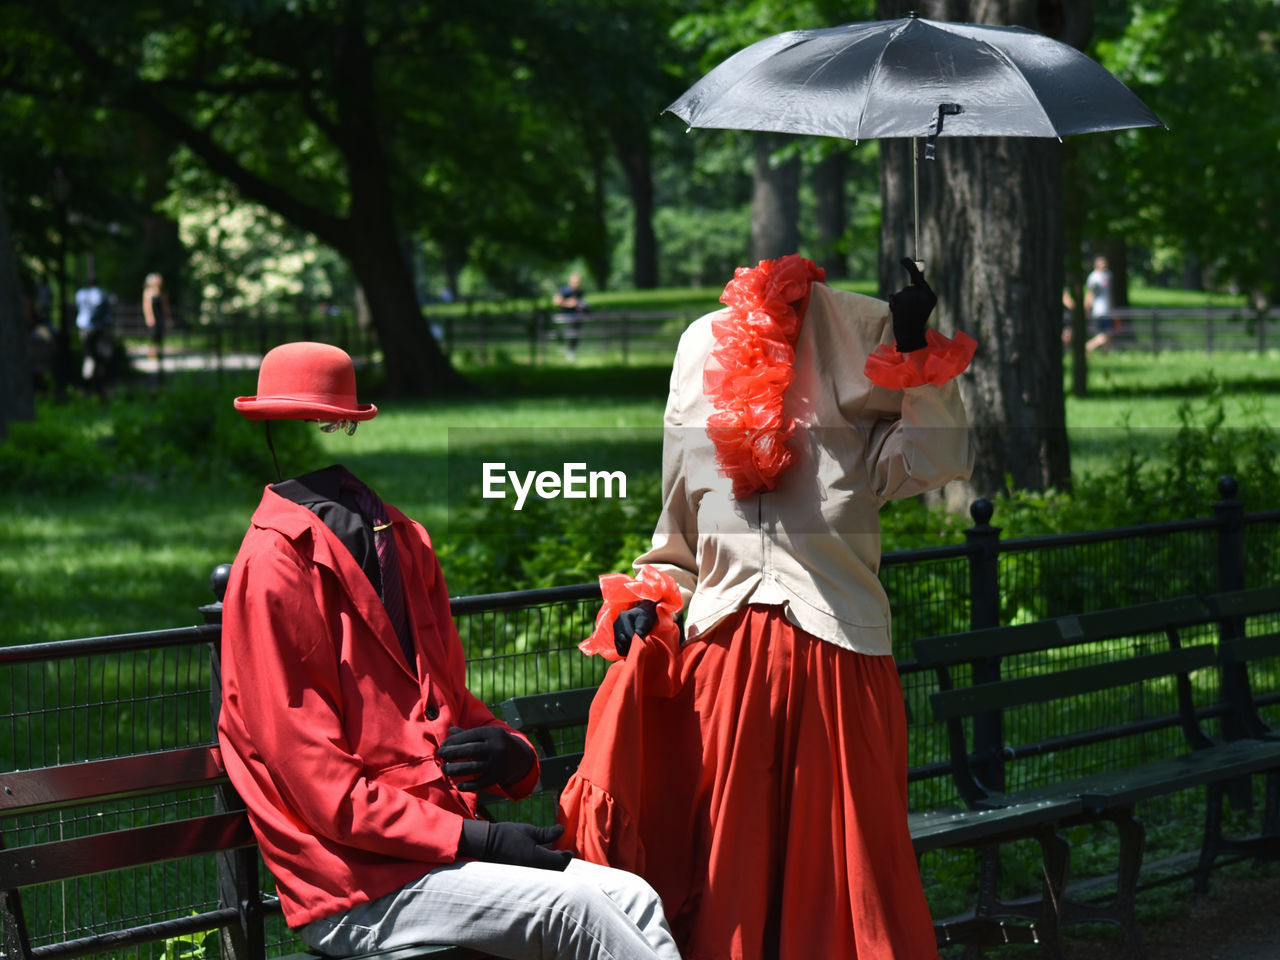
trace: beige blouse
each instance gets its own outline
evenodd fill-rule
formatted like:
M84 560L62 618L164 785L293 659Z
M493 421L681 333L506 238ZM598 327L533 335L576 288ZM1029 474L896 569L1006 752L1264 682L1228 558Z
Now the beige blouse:
M955 381L891 391L873 385L862 372L868 355L879 343L893 343L888 307L884 301L815 284L796 346L795 380L786 391L784 409L797 423L789 445L797 456L775 490L736 500L729 481L717 471L714 448L704 429L714 408L703 392L703 367L714 342L711 323L723 311L702 317L688 328L679 343L664 420L662 507L650 550L634 561L636 568L649 563L675 577L684 596L686 640L695 640L746 603L781 605L791 622L820 639L863 654L891 654L889 601L878 577L880 554L879 508L888 500L908 497L971 475L973 456L965 413Z

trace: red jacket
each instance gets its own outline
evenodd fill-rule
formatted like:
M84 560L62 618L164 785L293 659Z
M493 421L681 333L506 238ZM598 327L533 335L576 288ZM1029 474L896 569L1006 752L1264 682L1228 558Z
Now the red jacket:
M503 725L466 687L464 653L451 615L445 581L425 529L388 505L405 585L405 599L418 646L419 678L407 668L394 630L374 588L348 550L311 510L286 500L267 487L237 556L223 604L221 750L227 773L246 804L266 864L275 878L286 921L292 928L382 896L456 858L463 819L477 818L475 795L459 791L443 775L435 750L452 726ZM540 774L536 762L527 776L506 791L512 798L528 795Z

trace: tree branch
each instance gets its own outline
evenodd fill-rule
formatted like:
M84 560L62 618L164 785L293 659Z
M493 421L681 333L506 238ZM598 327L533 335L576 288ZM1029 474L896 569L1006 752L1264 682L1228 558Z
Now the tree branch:
M281 187L248 169L232 154L219 145L207 130L196 126L164 103L154 92L157 86L121 69L80 33L69 19L59 11L46 9L56 33L74 56L80 59L91 75L110 78L103 86L110 103L138 114L167 136L186 145L214 172L232 183L246 198L262 204L335 248L341 247L344 223L343 219L300 199Z

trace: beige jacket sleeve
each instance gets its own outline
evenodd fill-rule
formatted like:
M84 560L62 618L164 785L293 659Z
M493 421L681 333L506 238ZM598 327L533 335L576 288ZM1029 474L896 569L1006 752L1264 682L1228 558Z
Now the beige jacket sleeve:
M698 583L697 537L697 517L688 493L685 448L687 427L679 389L683 376L682 364L688 362L683 349L677 349L671 376L668 399L664 415L664 429L662 462L661 509L650 548L634 562L634 569L650 564L673 577L680 589L685 610Z
M974 458L966 412L955 380L941 386L927 385L901 390L901 415L896 419L876 421L867 444L867 467L874 494L884 501L909 497L938 487L951 480L968 478L972 471Z

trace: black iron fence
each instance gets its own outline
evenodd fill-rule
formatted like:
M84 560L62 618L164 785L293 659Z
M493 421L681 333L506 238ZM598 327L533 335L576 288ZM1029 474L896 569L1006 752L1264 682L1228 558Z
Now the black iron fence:
M561 313L550 310L516 311L479 309L462 315L450 314L427 318L448 355L465 355L484 363L503 356L536 364L550 358L596 355L627 363L634 352L644 350L673 351L680 334L694 317L690 314L670 311L601 310L579 313Z
M1115 309L1112 314L1119 324L1111 343L1114 347L1158 352L1171 350L1238 351L1264 351L1280 345L1280 308L1257 310L1246 307L1131 307Z
M928 696L934 689L931 675L916 669L908 651L920 636L1182 595L1268 584L1280 580L1280 509L1247 512L1230 477L1219 481L1220 500L1211 517L1073 534L1004 540L989 502L978 500L970 510L975 521L962 544L884 554L881 574L893 606L895 641L909 713L912 806L923 809L957 801L948 776L946 732L929 717ZM10 770L212 742L218 686L212 653L219 638L217 605L202 608L209 623L176 629L0 648L0 768ZM513 694L584 686L599 682L607 663L581 654L576 645L591 632L600 597L597 583L454 599L453 612L468 657L470 688L492 707ZM49 943L98 931L108 917L142 923L217 906L217 872L211 857L208 866L177 873L165 866L32 889L23 895L34 944ZM10 818L1 825L7 842L31 832L92 833L120 823L165 819L178 807L212 808L212 794L156 797L143 808L97 805L73 819ZM1150 802L1139 811L1153 840L1153 872L1198 847L1199 796L1187 794ZM926 856L922 868L935 909L944 909L971 882L969 860L955 853ZM495 810L497 814L549 822L555 812L547 805ZM296 945L278 917L272 920L271 953L291 952ZM190 944L138 948L133 955L176 960Z
M537 364L546 360L592 356L626 364L640 351L660 351L669 356L686 325L694 318L691 314L668 311L610 310L571 315L545 310L510 310L484 305L462 312L427 314L425 321L446 355L484 364L501 359ZM176 315L167 330L164 351L166 368L235 369L256 368L259 358L275 345L300 340L318 340L338 346L357 358L370 358L380 350L375 331L348 312L301 317L251 312L223 314L194 324ZM150 335L139 310L122 309L115 319L114 333L132 343L136 358L153 357Z

